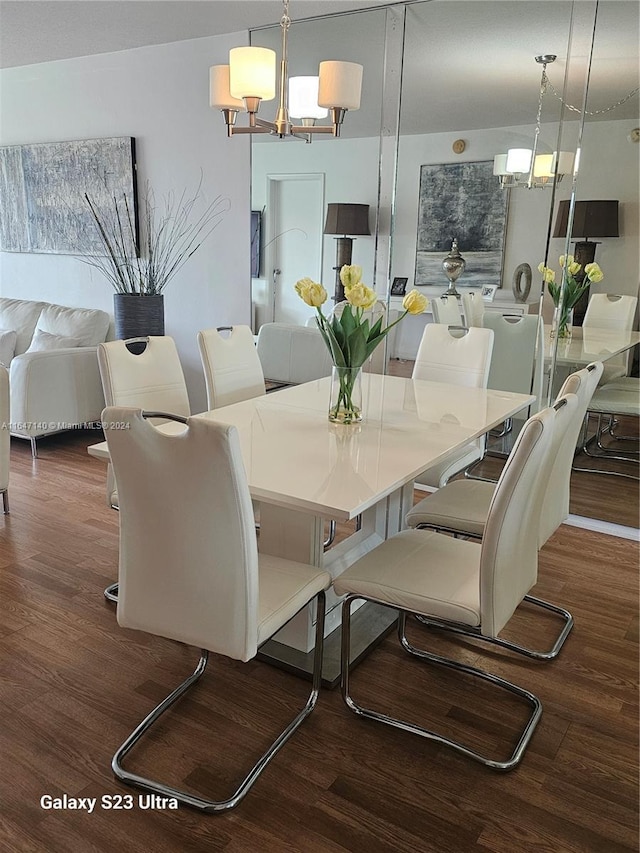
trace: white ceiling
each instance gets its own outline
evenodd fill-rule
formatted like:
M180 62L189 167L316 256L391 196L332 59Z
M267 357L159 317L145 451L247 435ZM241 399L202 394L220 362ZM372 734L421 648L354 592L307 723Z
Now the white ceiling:
M0 0L0 67L12 67L128 49L241 31L279 22L283 11L283 0ZM388 4L394 0L291 0L290 17L294 20Z
M432 0L408 5L403 82L401 133L422 133L520 125L534 122L541 72L533 57L540 53L556 53L559 59L547 69L552 83L561 89L570 49L570 85L564 97L569 103L580 104L590 42L593 2L562 0ZM0 66L5 68L240 31L274 24L274 29L255 32L254 43L269 45L279 51L281 0L0 0ZM342 57L365 65L362 109L345 123L344 136L370 136L378 133L384 60L385 13L377 7L392 4L393 0L291 0L290 66L293 73L316 73L318 59ZM640 5L636 0L600 0L588 105L591 110L602 110L638 86ZM626 119L638 126L638 94L623 105L593 118ZM549 94L545 100L543 122L559 118L559 102ZM368 14L305 22L310 17L369 8ZM569 23L573 5L574 31L569 49ZM274 111L265 105L265 118Z

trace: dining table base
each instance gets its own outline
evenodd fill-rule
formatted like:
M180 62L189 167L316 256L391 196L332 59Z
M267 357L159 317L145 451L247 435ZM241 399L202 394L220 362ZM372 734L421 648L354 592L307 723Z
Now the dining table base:
M351 616L351 667L356 666L380 642L394 629L397 622L397 612L377 604L367 602ZM274 640L269 640L258 651L258 659L299 676L311 679L313 667L313 651L304 652ZM326 688L335 688L340 682L341 625L324 638L324 646L322 676L322 686Z

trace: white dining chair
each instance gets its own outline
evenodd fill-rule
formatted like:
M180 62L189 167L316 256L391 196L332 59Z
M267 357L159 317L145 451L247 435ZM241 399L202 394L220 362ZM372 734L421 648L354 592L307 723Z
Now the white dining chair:
M571 418L562 422L566 424L563 433L556 429L549 451L552 460L546 482L540 515L538 547L542 547L569 515L571 470L576 448L588 406L602 372L602 363L598 362L570 375L561 388L557 401L570 395L575 396L577 403L570 410ZM494 484L487 481L461 479L450 482L441 489L418 502L408 513L405 520L408 527L415 529L430 529L479 539L483 537L487 518L496 488ZM550 660L557 656L572 628L573 619L569 611L528 594L523 600L561 617L563 626L551 648L543 651L533 650L521 644L498 639L494 642L538 660Z
M9 372L5 366L0 364L0 493L2 497L4 515L9 514L9 498L8 494L10 470L10 407Z
M460 303L456 297L443 295L430 300L429 305L433 315L434 323L449 325L460 325L462 322Z
M418 351L412 374L414 379L448 383L461 386L486 388L489 372L493 342L493 331L489 329L452 327L440 324L428 324L425 328ZM444 485L451 476L482 457L486 440L482 437L469 443L462 449L449 455L435 466L420 474L418 479L420 483L438 488Z
M483 327L483 316L485 312L485 303L479 291L471 291L469 292L464 292L461 297L465 324L468 327Z
M315 328L285 323L265 323L259 329L256 346L264 376L268 382L283 385L300 384L331 375L333 365L330 353L314 320Z
M190 413L190 405L185 378L175 342L170 336L150 336L142 338L109 341L99 344L97 350L98 363L106 406L137 406L187 417ZM111 463L107 469L107 486L106 490L107 504L112 509L119 510L119 495ZM105 588L104 594L108 601L117 602L118 584L114 583Z
M638 300L636 296L598 293L591 295L583 321L583 329L608 329L622 331L632 330ZM629 374L631 350L627 351L611 358L606 361L600 385L604 385L615 379Z
M326 590L331 584L330 574L314 566L258 553L249 491L236 427L203 419L170 417L180 429L172 434L160 431L140 409L109 407L103 412L103 421L123 427L106 431L108 447L118 484L121 505L118 622L121 627L145 632L202 649L196 670L145 717L113 755L112 770L119 780L208 813L226 812L238 805L264 769L312 711L320 694ZM123 768L123 760L163 714L204 675L210 652L242 662L253 660L259 648L310 602L317 608L311 691L304 706L277 737L228 798L219 801L188 792ZM265 712L260 694L254 696L254 714ZM196 755L201 747L196 740L192 746ZM227 698L236 717L231 692ZM131 633L127 642L136 642Z
M261 363L257 353L253 334L249 326L244 325L228 326L199 331L197 337L198 345L205 377L208 410L214 409L265 394L265 382Z
M589 404L589 414L596 419L595 436L589 436L586 422L580 451L590 458L606 461L615 461L627 463L629 467L625 470L621 470L622 466L598 468L592 465L582 468L576 459L573 470L591 474L596 473L639 481L638 466L638 435L624 435L617 431L620 416L636 419L640 416L640 378L633 376L625 376L600 386L595 392ZM610 440L607 446L603 444L603 439L607 435Z
M545 409L528 420L520 433L497 486L488 513L483 541L479 544L428 530L404 530L391 537L368 553L334 580L334 592L345 597L342 608L341 686L343 698L348 708L361 717L383 723L449 747L495 770L509 771L519 763L542 713L542 704L535 695L511 682L478 668L418 648L407 638L406 615L420 615L474 636L497 638L537 579L539 522L544 478L548 470L549 447L558 423L569 417L568 403L576 397L567 397L554 408ZM370 601L399 611L398 636L402 647L417 659L482 679L523 699L530 708L530 715L510 756L505 759L494 759L454 739L422 726L358 704L350 692L350 624L352 603L359 600ZM360 668L375 673L375 652ZM395 693L401 692L401 675L397 673Z

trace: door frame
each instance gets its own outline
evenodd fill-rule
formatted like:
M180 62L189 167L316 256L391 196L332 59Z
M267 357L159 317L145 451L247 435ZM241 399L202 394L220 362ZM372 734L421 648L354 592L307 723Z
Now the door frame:
M272 322L275 321L276 301L276 288L273 274L278 247L275 242L280 235L275 233L275 224L282 184L294 181L313 182L319 186L321 203L318 213L318 232L320 236L319 244L320 248L317 268L309 271L309 277L316 281L321 281L323 265L324 243L325 183L325 172L316 173L284 173L267 175L267 189L266 196L267 202L265 230L265 250L264 259L269 303L268 312Z

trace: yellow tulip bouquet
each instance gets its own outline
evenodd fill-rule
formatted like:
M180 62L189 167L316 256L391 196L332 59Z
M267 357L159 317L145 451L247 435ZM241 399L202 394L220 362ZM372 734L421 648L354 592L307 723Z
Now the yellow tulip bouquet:
M560 307L557 328L557 336L561 338L570 336L570 325L569 320L571 312L591 283L601 282L605 276L596 262L585 265L583 282L578 282L575 277L582 268L580 264L576 262L573 255L560 255L559 260L560 266L563 270L566 283L565 297L560 308L561 296L561 284L556 284L556 274L554 270L540 263L538 269L547 285L556 309Z
M340 315L335 314L329 319L320 308L327 301L328 295L323 285L306 278L299 280L295 286L296 291L306 304L317 309L316 323L331 354L335 369L337 389L333 395L329 411L329 420L347 424L361 421L361 408L355 397L354 391L361 367L390 331L408 314L421 314L428 304L427 298L414 289L403 298L404 312L392 323L383 327L383 316L373 322L365 313L371 310L377 301L376 292L361 281L362 269L356 265L344 265L340 271L340 279L345 291L346 302Z

